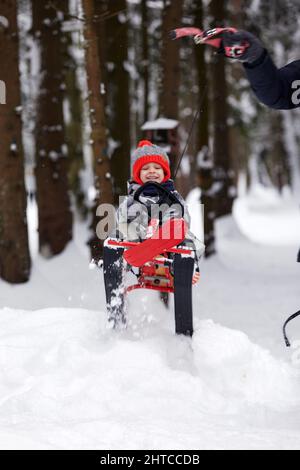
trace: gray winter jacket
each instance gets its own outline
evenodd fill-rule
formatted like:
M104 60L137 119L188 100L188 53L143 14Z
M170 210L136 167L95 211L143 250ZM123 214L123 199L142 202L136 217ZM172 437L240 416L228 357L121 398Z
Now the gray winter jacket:
M142 193L139 198L141 203L135 200L134 196L136 192L141 186L134 182L128 182L128 194L121 203L117 211L116 220L116 230L119 237L132 241L142 240L146 238L149 221L152 218L156 218L157 214L157 203L160 197L156 195L145 195ZM171 218L184 218L189 228L191 219L186 202L180 194L174 189L170 192L177 198L179 202L170 206L161 206L161 218L163 223ZM202 255L205 248L203 243L195 237L195 236L189 229L183 244L191 247L196 253L198 260ZM173 182L169 180L173 188Z

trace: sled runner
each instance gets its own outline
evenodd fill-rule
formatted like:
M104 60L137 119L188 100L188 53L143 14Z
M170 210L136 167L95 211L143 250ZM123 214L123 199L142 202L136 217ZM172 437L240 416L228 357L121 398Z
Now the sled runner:
M108 305L109 317L115 325L126 322L124 308L126 295L130 292L136 289L150 289L165 293L174 293L175 325L175 330L177 334L182 334L192 336L193 331L192 294L192 285L196 284L200 277L199 270L194 268L194 258L191 250L187 248L182 247L169 249L149 260L139 267L135 267L129 264L124 267L125 272L130 270L136 277L136 283L125 287L120 270L112 270L109 276L105 275L106 283L111 282L111 288L113 285L116 292L107 299ZM128 249L127 253L134 247L142 247L144 242L134 244L113 239L108 239L104 252L104 256L113 255L112 263L118 258L116 251L121 250L123 259L125 259L124 250ZM108 249L108 246L116 247L116 250ZM104 265L108 265L107 261Z

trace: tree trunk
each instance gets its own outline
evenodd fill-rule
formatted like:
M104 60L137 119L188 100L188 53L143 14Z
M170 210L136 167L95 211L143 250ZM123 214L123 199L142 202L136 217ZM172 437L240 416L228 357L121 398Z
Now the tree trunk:
M105 21L106 51L107 77L108 107L109 111L107 116L108 120L109 135L113 142L114 147L111 157L115 202L118 203L119 196L127 194L127 182L130 172L130 115L129 92L129 75L126 66L128 62L128 42L127 19L126 0L115 0L112 6L112 13L117 12L121 13L113 15Z
M106 126L104 108L104 98L100 91L102 86L102 82L100 56L97 36L97 32L102 23L93 21L94 13L94 0L82 0L83 11L86 19L84 29L84 34L86 54L86 63L88 87L89 104L91 120L91 139L94 167L96 195L95 204L93 211L93 220L92 224L93 234L89 242L93 259L97 261L101 258L103 249L103 240L99 240L96 235L96 228L97 222L96 209L102 203L113 203L113 198L111 174L110 162L107 151L106 130Z
M248 166L248 161L250 153L249 141L250 139L249 133L250 125L244 123L244 116L245 110L240 105L242 99L246 93L250 94L249 85L247 90L245 90L245 73L239 61L231 61L230 65L227 70L229 78L229 95L234 97L235 106L230 106L229 113L231 124L229 128L229 140L231 160L231 165L234 171L234 176L236 177L235 186L237 186L239 174L242 172L246 177L247 188L249 188L250 182L250 176ZM232 24L236 29L246 29L245 25L247 18L244 0L232 0L229 4L229 10L228 14L229 18L228 24Z
M168 32L181 24L183 2L180 0L166 0L163 12L162 35L162 53L161 57L162 67L162 87L160 99L160 114L166 118L178 120L178 106L179 86L180 80L179 53L180 41L172 41L169 37Z
M162 21L162 42L161 59L162 77L159 101L159 115L169 119L178 120L179 114L179 95L180 73L179 57L180 41L172 41L169 37L169 31L177 27L181 24L183 7L183 2L179 0L164 0L164 5ZM173 177L176 170L179 158L179 152L169 152L171 174ZM176 186L179 191L182 191L183 187L181 180L180 168L176 177Z
M148 17L147 4L147 0L141 0L142 16L142 59L141 70L142 68L141 76L143 80L144 87L143 106L143 118L144 122L148 121L149 113L148 103L149 89L149 56L148 33Z
M63 76L61 18L60 8L66 12L68 4L66 0L54 0L44 2L33 0L33 30L40 47L40 87L37 106L36 144L36 173L39 228L39 247L41 255L48 257L61 253L72 238L72 217L68 189L68 166L67 149L65 141L63 114Z
M291 186L291 179L289 159L285 146L283 132L282 113L278 112L272 112L270 119L270 135L272 135L272 139L271 144L270 151L268 154L268 162L265 162L267 167L270 178L274 185L278 190L281 193L285 185L286 186Z
M24 180L24 160L21 127L20 104L21 106L19 72L19 62L18 51L19 47L17 21L17 1L1 1L1 14L7 21L7 26L0 26L0 51L1 61L4 66L1 69L1 79L5 85L6 95L5 104L0 104L0 236L0 277L10 283L22 283L28 281L30 274L30 258L28 240L26 213L26 194Z
M214 225L216 213L216 204L215 197L212 190L213 182L212 156L209 150L209 81L207 75L207 66L205 60L205 48L202 46L195 46L195 51L196 63L198 74L198 85L199 101L198 106L200 110L198 121L197 146L196 158L198 171L198 180L201 191L201 202L204 207L203 218L204 216L204 230L205 256L208 257L215 253L215 240ZM203 22L203 1L195 0L195 25L202 26Z
M228 117L227 97L228 95L225 68L225 57L218 55L212 61L210 68L210 80L212 92L212 109L213 135L214 173L214 180L217 184L217 191L216 195L217 207L217 216L223 216L231 213L233 201L233 194L234 185L233 172L231 167L229 146ZM212 0L210 4L210 10L213 21L212 27L223 26L226 19L226 11L224 3L217 0Z
M69 170L68 174L69 182L69 186L72 192L79 214L83 219L87 214L87 208L85 204L85 196L82 187L80 175L80 171L84 168L82 132L83 125L82 114L83 116L82 96L78 84L76 72L77 65L71 52L70 48L74 45L72 35L73 34L69 33L66 35L64 71L66 88L66 96L69 106L69 116L65 123L66 142L68 147L69 163Z

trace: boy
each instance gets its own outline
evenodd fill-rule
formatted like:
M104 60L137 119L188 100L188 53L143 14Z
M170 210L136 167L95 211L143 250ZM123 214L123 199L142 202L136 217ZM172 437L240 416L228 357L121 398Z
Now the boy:
M185 202L181 195L175 190L173 182L170 178L171 174L168 155L163 148L157 146L146 140L141 140L133 154L132 159L132 179L129 183L127 196L118 209L116 230L113 235L115 238L142 242L149 237L149 221L157 218L162 226L171 219L184 219L187 228L190 224L190 216ZM110 320L115 324L121 322L127 322L124 315L123 254L123 248L112 248L105 242L103 261L107 307ZM179 244L187 246L194 251L197 264L204 251L204 245L187 229L184 241ZM190 258L187 276L191 280L194 268L194 258ZM187 264L187 259L176 256L177 271L182 266ZM161 191L166 190L167 198L161 197ZM139 192L139 198L135 197ZM192 334L188 332L183 334Z

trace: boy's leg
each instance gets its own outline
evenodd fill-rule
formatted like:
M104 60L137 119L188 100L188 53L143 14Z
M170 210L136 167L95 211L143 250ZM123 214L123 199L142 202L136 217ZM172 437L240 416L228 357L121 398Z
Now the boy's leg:
M122 324L126 324L125 303L124 269L123 254L124 248L119 248L115 249L104 245L103 252L103 268L107 310L108 314L108 320L112 323L114 327Z

